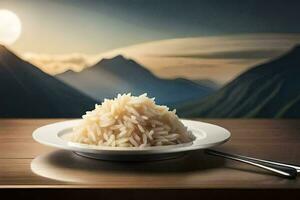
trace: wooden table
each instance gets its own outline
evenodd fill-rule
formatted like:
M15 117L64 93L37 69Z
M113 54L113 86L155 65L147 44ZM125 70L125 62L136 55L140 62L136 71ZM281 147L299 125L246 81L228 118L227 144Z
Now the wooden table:
M278 177L259 169L246 165L206 155L201 151L194 152L177 159L142 163L125 163L98 161L81 157L69 152L44 146L35 142L31 136L34 129L47 124L63 120L61 119L1 119L0 126L0 194L7 194L14 196L24 197L28 196L39 199L44 195L43 199L52 199L56 196L71 197L75 199L80 199L88 197L133 199L176 198L207 197L214 198L220 197L241 198L254 198L261 195L267 197L285 198L289 195L300 195L300 179L291 180ZM216 124L224 127L231 131L232 135L231 140L217 149L228 152L298 164L300 164L300 120L229 120L213 119L204 121Z

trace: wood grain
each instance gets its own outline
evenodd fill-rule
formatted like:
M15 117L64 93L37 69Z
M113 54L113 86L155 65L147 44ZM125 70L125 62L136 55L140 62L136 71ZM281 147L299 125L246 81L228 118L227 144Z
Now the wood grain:
M300 179L293 180L283 179L256 168L231 161L206 155L201 151L194 152L180 158L172 160L143 163L125 163L98 161L80 157L70 152L47 147L37 143L31 137L33 130L41 126L63 120L59 119L0 119L0 188L71 188L126 189L200 189L258 189L262 188L275 189L300 189ZM213 120L202 120L225 127L232 132L232 137L230 141L217 149L233 153L239 153L245 155L294 163L300 165L300 120L226 120L217 119Z

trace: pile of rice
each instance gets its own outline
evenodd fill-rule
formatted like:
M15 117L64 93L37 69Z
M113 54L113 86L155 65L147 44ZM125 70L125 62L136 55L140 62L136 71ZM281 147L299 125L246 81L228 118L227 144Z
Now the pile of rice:
M156 105L154 99L148 98L146 93L140 96L131 96L131 94L119 95L115 99L111 100L105 99L101 105L96 105L94 110L88 112L82 117L83 119L80 125L74 128L74 133L71 141L75 142L92 145L119 147L143 147L154 146L171 145L185 143L192 141L191 135L185 126L180 122L175 110L173 111L169 111L169 107L165 106Z

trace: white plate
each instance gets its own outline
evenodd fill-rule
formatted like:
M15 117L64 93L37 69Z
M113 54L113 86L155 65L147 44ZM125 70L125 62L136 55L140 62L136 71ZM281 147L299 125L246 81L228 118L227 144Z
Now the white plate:
M230 132L222 127L207 123L189 120L181 120L184 124L191 131L195 138L193 142L184 144L142 148L136 147L103 147L92 145L87 145L70 142L69 140L73 127L79 124L81 119L73 120L55 123L44 126L37 129L33 132L33 138L39 143L50 146L72 151L83 156L97 159L110 160L130 160L134 161L155 160L167 159L177 157L189 151L203 149L219 145L227 141L230 137Z

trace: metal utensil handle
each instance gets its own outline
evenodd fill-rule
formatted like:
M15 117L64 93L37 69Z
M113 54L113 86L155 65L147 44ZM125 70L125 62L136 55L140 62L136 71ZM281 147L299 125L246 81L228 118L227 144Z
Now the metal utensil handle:
M295 165L286 163L272 161L270 160L265 160L251 157L239 155L236 156L239 156L241 158L252 159L250 160L257 161L263 163L267 163L276 165L281 166L293 168L299 173L300 171L300 166Z
M281 162L277 162L269 160L265 160L251 157L240 155L234 154L230 154L222 152L217 151L215 150L209 149L209 151L210 151L223 154L234 156L239 158L251 160L251 161L255 161L265 164L265 163L272 164L280 166L288 167L293 168L298 172L300 172L300 166L295 165L291 164L283 163Z
M283 177L292 178L296 178L297 174L297 173L296 169L289 167L275 164L271 163L264 163L261 161L253 160L249 158L242 157L238 155L230 154L217 151L208 149L204 151L211 155L213 155L229 159L241 162L255 166L272 172L277 174Z

